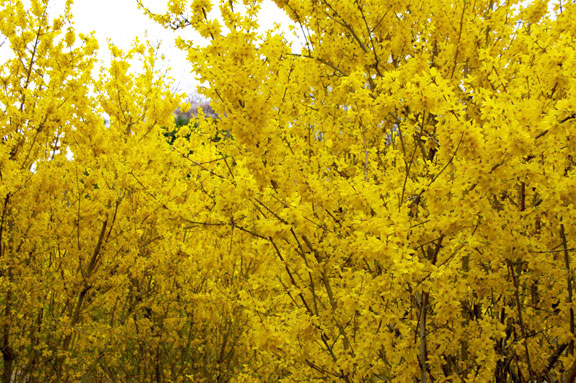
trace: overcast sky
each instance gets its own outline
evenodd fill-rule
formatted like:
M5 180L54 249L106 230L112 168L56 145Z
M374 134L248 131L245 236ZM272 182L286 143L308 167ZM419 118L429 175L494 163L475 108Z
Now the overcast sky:
M177 33L162 28L154 23L137 8L136 0L75 0L72 9L75 22L75 29L77 33L87 33L94 31L100 43L100 56L102 60L108 60L107 51L107 38L111 39L114 44L122 48L129 48L134 38L138 36L143 41L146 34L152 43L161 42L161 52L165 55L169 65L172 69L171 74L175 81L178 91L193 93L197 84L187 62L185 53L176 48L174 42ZM286 32L290 20L282 10L278 9L271 0L265 0L259 17L262 29L271 29L275 22L280 23ZM143 0L143 3L156 12L162 12L165 8L167 0ZM65 0L50 0L50 14L55 15L61 13L64 6ZM201 36L195 35L190 27L178 32L183 38L201 40Z
M73 9L76 33L89 33L93 30L100 43L99 56L105 62L109 60L107 53L107 39L109 38L119 47L128 49L136 36L144 40L145 36L153 43L161 41L161 51L166 57L167 63L172 69L170 73L175 80L175 90L193 94L197 83L194 79L194 74L190 73L190 67L185 58L185 53L177 49L174 44L176 32L163 29L152 21L137 8L136 0L74 0ZM262 30L271 29L274 23L279 23L288 39L295 41L289 37L288 26L291 22L284 12L276 7L272 0L264 0L259 19ZM49 11L51 18L62 12L66 0L49 0ZM143 0L143 3L156 12L164 12L168 0ZM178 32L184 38L202 41L201 37L194 34L190 27ZM0 51L0 56L7 55L7 43ZM524 4L529 4L530 0L524 0Z

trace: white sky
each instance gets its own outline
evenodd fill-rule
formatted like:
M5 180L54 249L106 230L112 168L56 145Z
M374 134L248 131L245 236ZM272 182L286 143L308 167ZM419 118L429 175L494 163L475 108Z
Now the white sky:
M137 8L136 0L75 0L72 9L74 17L76 33L83 33L87 34L94 31L100 45L99 54L101 59L105 61L109 60L107 49L107 38L111 39L114 44L125 49L129 48L135 37L139 37L143 41L147 38L152 43L161 42L160 52L165 55L167 64L171 69L170 73L175 81L175 91L181 91L190 94L195 93L194 89L199 84L194 79L195 75L190 72L190 66L186 60L186 54L175 47L174 40L178 34L184 38L202 41L202 38L194 33L191 27L177 32L164 29L150 20L142 11ZM262 30L271 29L274 23L282 24L282 29L287 33L290 20L271 0L265 0L259 18ZM143 0L143 3L155 12L161 12L165 10L167 0ZM50 12L53 16L61 13L64 6L65 0L50 0Z

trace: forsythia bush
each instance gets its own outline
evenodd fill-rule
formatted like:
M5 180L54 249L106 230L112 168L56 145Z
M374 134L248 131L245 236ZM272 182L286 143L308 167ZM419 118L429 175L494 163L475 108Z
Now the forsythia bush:
M93 80L96 46L94 37L74 34L70 3L61 17L47 19L48 0L0 0L0 32L13 53L0 66L0 345L3 382L574 382L576 375L575 339L576 166L576 5L571 1L548 1L446 0L277 0L305 41L298 50L275 31L257 33L260 1L169 0L166 14L151 14L141 0L143 12L170 29L193 28L210 42L202 46L179 40L219 119L203 118L180 128L170 145L164 134L175 130L172 112L181 104L155 65L155 50L138 41L127 53L111 45L112 62ZM130 69L137 60L143 71Z

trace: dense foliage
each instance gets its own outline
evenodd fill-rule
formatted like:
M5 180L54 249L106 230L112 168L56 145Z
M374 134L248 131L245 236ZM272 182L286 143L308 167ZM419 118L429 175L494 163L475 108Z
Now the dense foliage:
M573 382L576 375L574 281L576 174L574 169L576 104L576 5L570 2L474 0L391 0L276 0L306 41L298 51L277 32L257 33L259 1L169 0L167 14L145 13L168 28L193 28L210 41L206 46L179 40L219 119L199 117L178 127L172 114L181 104L155 66L155 50L138 41L128 53L110 45L113 61L93 80L97 43L92 36L75 36L69 5L62 16L48 20L46 0L32 0L27 7L19 0L0 0L0 31L14 56L0 62L0 343L3 382L506 382ZM138 60L143 71L129 69Z

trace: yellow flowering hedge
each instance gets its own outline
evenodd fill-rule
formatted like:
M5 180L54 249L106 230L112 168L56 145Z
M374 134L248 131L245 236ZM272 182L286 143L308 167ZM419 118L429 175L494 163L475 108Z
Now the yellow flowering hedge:
M75 36L69 5L62 16L49 21L46 14L47 0L31 0L29 7L16 0L1 0L0 31L14 55L0 66L0 347L4 382L562 382L573 382L576 376L574 279L576 178L574 169L576 105L576 5L571 1L427 0L275 0L276 5L287 13L300 37L300 46L273 30L258 30L261 0L169 0L165 14L152 14L140 0L142 11L167 28L196 30L208 43L179 40L219 119L198 117L194 123L180 128L171 146L162 133L174 128L172 113L180 103L155 65L155 50L138 41L127 53L111 45L112 60L96 80L91 77L97 44L93 36ZM139 60L142 72L130 69Z

